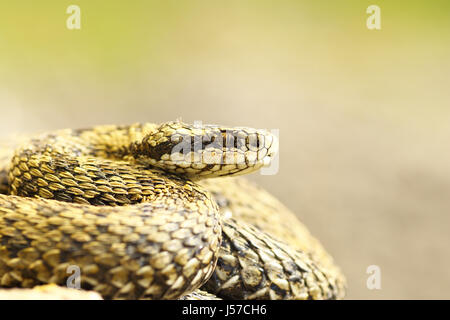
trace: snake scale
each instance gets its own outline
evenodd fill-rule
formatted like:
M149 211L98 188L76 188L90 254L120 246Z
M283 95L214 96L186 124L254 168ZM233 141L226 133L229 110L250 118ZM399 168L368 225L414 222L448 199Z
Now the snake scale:
M32 288L39 285L51 283L65 286L71 273L67 271L74 266L79 268L81 288L96 291L107 299L193 299L218 297L224 299L339 299L344 297L346 286L345 278L330 256L293 213L267 192L249 181L237 176L252 172L270 163L277 150L277 139L267 131L248 128L230 128L208 125L196 126L174 121L161 124L103 125L85 129L67 129L0 143L0 288Z

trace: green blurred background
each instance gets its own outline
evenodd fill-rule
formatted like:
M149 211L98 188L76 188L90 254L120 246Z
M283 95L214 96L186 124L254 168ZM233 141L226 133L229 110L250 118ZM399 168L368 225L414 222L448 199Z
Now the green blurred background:
M280 130L280 171L274 176L251 176L291 208L323 243L348 276L348 299L450 298L450 216L450 89L450 1L321 1L279 0L201 1L189 0L167 1L3 1L0 5L0 135L106 123L157 122L181 118L185 121L249 126ZM366 269L370 264L381 267L382 290L368 290ZM71 3L81 7L81 30L68 30L66 9ZM366 8L374 3L381 8L381 30L368 30Z

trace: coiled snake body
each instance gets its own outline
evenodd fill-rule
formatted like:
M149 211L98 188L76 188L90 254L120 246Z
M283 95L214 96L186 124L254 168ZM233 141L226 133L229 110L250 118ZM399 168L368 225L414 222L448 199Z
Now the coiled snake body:
M241 178L231 177L256 170L270 161L277 149L276 139L266 131L248 128L196 127L177 121L158 125L149 123L124 126L101 126L80 130L63 130L30 138L13 147L0 144L0 287L33 287L40 284L53 283L65 286L73 270L78 270L81 287L99 292L104 298L159 299L194 298L202 293L192 293L199 288L224 299L334 299L344 297L345 280L340 270L319 243L288 209L264 190Z

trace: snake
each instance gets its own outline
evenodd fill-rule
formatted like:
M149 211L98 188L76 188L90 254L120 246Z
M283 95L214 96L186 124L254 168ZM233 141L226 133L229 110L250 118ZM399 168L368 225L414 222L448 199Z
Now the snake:
M188 124L178 120L159 124L147 122L127 125L101 125L80 129L63 129L0 141L0 288L35 288L49 283L67 287L75 274L80 288L97 292L106 299L343 299L346 291L346 278L331 256L292 211L264 189L242 176L271 164L278 151L279 139L267 130L242 127Z

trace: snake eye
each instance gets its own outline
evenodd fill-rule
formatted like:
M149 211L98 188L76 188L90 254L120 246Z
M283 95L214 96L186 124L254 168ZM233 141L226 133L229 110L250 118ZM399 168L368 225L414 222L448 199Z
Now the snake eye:
M179 134L174 134L172 135L170 140L174 143L177 144L182 142L183 141L183 137Z

